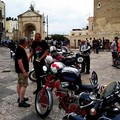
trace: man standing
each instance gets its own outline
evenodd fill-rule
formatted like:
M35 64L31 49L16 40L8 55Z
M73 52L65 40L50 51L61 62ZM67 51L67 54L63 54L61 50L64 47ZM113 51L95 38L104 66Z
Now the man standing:
M40 76L43 75L44 72L42 68L43 66L44 64L45 66L45 58L48 53L49 53L48 50L49 48L47 42L44 41L46 40L41 40L41 35L38 33L35 34L35 39L32 43L31 48L31 52L29 57L29 61L31 57L34 56L33 64L37 80L37 89L32 93L35 94L41 89L41 80L44 85L45 80L43 79L40 80Z
M25 48L27 45L28 44L26 39L24 38L25 39L20 39L19 44L19 45L16 50L15 65L15 69L18 74L18 81L17 86L18 100L17 100L19 108L20 107L30 107L30 104L29 104L25 102L29 100L30 99L23 97L25 96L26 88L28 85L28 77L29 67L29 63L27 54L25 50Z
M15 42L13 40L9 43L8 47L10 48L10 57L12 58L13 57L12 54L15 53L16 47Z
M80 51L84 59L84 61L82 63L82 68L81 72L84 73L85 71L85 74L90 74L90 47L89 43L88 45L86 41L82 41L81 44Z
M120 38L116 37L115 37L111 45L112 58L113 63L112 66L114 66L114 60L117 58L118 54L118 39Z

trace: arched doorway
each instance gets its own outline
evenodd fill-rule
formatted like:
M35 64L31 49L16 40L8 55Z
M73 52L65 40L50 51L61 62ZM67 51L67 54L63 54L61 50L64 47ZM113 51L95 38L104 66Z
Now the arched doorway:
M25 36L29 39L34 39L34 36L36 29L35 25L31 24L33 23L27 23L26 25L25 23L24 30Z
M22 37L26 36L28 39L34 38L34 34L36 33L40 33L41 34L41 38L43 39L45 38L45 34L44 30L45 32L45 28L44 21L43 23L45 16L44 18L44 13L43 15L39 14L40 13L34 10L35 9L32 9L28 10L22 14L18 15L18 26L19 34L19 38Z

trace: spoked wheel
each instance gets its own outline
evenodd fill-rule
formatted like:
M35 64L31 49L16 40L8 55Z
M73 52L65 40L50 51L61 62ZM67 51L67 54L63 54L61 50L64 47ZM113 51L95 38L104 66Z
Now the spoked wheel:
M35 70L31 70L33 71L30 71L28 76L31 81L36 82L36 79Z
M116 60L115 61L114 63L117 68L120 69L120 58Z
M46 89L43 95L42 90L41 90L36 94L35 99L35 108L38 115L42 118L46 118L48 116L52 109L53 105L53 99L52 92L48 89Z

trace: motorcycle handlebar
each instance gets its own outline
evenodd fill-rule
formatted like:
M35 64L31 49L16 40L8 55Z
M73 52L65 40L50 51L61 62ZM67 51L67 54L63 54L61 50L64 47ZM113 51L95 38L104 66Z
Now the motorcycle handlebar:
M93 108L97 110L99 107L102 101L101 100L97 100Z
M51 74L48 74L50 73L43 75L40 76L40 78L41 78L45 77Z

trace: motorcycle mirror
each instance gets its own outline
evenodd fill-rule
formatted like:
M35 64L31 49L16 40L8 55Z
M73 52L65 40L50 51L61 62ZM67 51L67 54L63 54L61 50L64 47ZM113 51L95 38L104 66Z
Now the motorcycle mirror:
M45 66L43 66L43 71L46 72L47 71L47 67Z
M91 84L93 85L97 85L98 83L98 76L96 72L94 71L92 71L90 79Z

